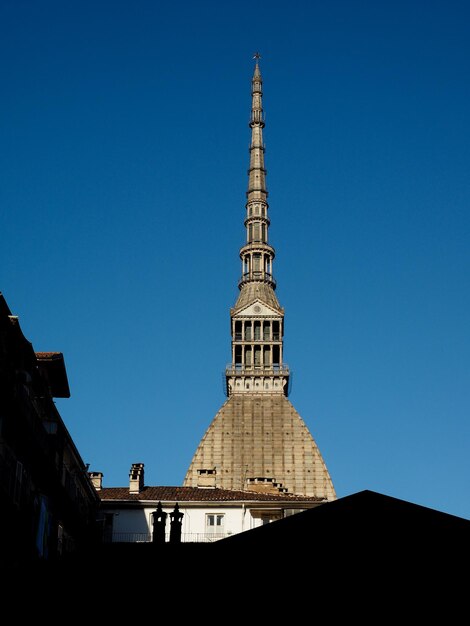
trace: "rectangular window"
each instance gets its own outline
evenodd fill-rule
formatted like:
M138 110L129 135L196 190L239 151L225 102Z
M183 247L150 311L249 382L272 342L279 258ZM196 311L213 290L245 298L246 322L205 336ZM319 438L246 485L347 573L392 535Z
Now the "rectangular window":
M270 358L271 354L270 347L268 346L264 346L263 349L263 364L266 366L270 366L271 364L271 360Z
M280 365L280 353L279 346L275 345L272 348L272 364L275 365Z
M251 347L247 346L246 348L245 357L245 365L247 366L251 366L252 364L252 358Z
M206 532L212 534L224 534L225 518L225 514L206 514Z
M263 338L265 341L269 341L270 339L271 331L270 322L266 321L263 324Z

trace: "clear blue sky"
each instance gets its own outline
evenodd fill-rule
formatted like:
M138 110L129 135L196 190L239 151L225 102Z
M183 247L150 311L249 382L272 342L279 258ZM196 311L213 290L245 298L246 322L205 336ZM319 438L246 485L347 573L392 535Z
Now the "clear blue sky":
M264 90L266 161L277 296L286 313L285 359L294 373L290 399L318 443L340 497L368 489L470 519L470 3L463 1L248 1L210 2L1 0L0 5L0 167L0 290L36 351L63 351L72 397L56 401L61 415L89 470L104 472L104 486L126 486L131 463L144 462L148 485L181 485L198 443L223 402L222 372L230 359L230 310L237 298L247 181L252 53L260 50Z

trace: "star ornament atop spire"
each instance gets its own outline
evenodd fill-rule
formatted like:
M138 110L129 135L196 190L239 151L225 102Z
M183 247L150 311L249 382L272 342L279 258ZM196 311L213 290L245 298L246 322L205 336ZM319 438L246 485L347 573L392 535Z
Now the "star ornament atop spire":
M257 62L261 57L261 54L258 52L257 52L253 55L253 59L256 59Z

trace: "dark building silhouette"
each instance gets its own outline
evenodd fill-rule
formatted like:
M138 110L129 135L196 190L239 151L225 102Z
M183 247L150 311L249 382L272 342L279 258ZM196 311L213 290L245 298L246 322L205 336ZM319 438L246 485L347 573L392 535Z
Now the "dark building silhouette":
M37 561L50 561L85 547L93 541L99 500L84 463L54 403L54 398L68 398L70 393L63 354L59 352L35 352L32 345L23 335L18 318L12 314L2 294L0 294L0 541L0 564L21 568Z
M232 552L271 555L284 559L285 565L296 562L296 555L327 558L334 553L343 563L358 558L364 561L374 562L377 566L399 560L409 563L413 561L415 556L432 555L436 562L450 553L452 547L468 554L470 547L470 521L462 518L369 490L365 490L258 528L223 539L213 549L221 555ZM282 555L277 553L276 546L281 549Z
M135 596L145 602L145 598L165 599L176 593L187 594L189 600L178 604L178 616L198 615L199 602L214 601L233 602L238 612L242 603L249 611L250 619L259 616L278 618L287 610L300 618L307 609L321 614L350 615L358 611L366 623L382 623L393 614L406 623L418 611L420 619L444 608L448 617L467 604L467 567L470 554L470 521L369 490L365 490L213 543L129 543L104 545L66 561L58 569L46 569L48 584L62 585L64 597L74 597L74 584L98 576L103 585L125 591L129 586L129 575L136 585Z

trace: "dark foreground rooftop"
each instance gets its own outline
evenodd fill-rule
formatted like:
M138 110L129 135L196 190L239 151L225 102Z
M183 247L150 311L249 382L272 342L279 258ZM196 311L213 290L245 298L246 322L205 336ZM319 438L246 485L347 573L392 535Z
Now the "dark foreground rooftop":
M365 490L255 529L209 544L108 544L30 573L32 578L61 584L69 591L79 585L97 589L119 589L127 594L147 594L190 593L193 601L222 594L229 597L269 591L271 602L279 595L289 602L300 594L306 602L325 594L373 593L387 602L403 601L404 595L414 601L424 593L430 601L433 593L443 594L450 586L455 596L452 601L458 602L470 558L470 521L385 495ZM306 586L311 590L305 595Z

